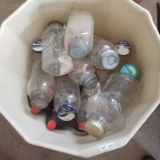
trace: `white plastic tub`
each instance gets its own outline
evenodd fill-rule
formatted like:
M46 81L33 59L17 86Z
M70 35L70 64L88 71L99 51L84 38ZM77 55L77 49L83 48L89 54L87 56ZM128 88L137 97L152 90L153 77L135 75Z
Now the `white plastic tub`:
M37 0L28 0L2 24L0 32L0 104L0 111L26 141L31 144L62 152L82 157L91 157L124 146L133 136L154 110L158 106L160 99L160 38L149 13L130 0ZM30 113L26 97L27 91L26 89L32 65L32 54L31 45L34 40L40 37L47 24L50 20L57 19L63 22L67 22L70 11L72 7L89 9L93 11L95 20L95 33L115 43L116 41L124 39L130 42L133 48L133 55L132 62L136 64L140 71L139 79L141 86L141 97L139 102L131 116L125 128L119 133L105 138L101 140L96 140L90 136L78 136L69 130L52 132L47 130L45 126L43 117L35 116Z

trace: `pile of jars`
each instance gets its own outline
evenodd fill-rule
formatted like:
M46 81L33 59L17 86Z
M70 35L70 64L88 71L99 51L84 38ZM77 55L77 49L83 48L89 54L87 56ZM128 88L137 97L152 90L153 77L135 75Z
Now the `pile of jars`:
M28 97L32 113L36 114L41 113L45 113L46 117L46 125L49 130L63 128L66 126L71 126L80 132L87 133L97 138L102 138L106 135L116 133L124 128L128 118L138 101L140 94L139 82L135 79L138 75L138 69L134 64L130 64L131 50L130 44L126 41L120 41L114 44L99 36L94 34L94 20L92 12L88 10L78 9L72 9L68 21L67 26L56 20L51 21L42 35L42 39L33 43L33 49L36 53L33 54L33 59L34 61L28 85Z

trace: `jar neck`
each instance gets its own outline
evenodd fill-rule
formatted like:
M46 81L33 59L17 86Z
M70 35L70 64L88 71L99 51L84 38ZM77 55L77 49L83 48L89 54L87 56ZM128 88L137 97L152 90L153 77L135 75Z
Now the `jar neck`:
M51 23L47 28L51 34L52 34L57 37L62 38L64 35L64 30L63 25L56 23Z

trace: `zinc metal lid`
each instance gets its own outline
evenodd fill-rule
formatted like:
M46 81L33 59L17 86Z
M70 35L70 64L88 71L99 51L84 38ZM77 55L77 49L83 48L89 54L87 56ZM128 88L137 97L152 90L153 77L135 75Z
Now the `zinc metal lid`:
M94 137L98 138L99 139L103 138L105 134L105 131L102 125L102 124L99 123L93 120L90 120L86 122L85 125L85 129L88 133Z

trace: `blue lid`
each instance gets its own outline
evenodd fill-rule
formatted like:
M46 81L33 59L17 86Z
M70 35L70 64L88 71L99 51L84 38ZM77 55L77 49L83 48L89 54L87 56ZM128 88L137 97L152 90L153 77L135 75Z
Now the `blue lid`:
M61 120L66 121L70 121L74 119L75 117L76 111L76 107L74 105L70 104L62 104L58 109L58 116Z
M38 53L42 53L42 41L43 40L39 39L35 41L34 41L32 45L32 48L34 52Z
M124 73L130 74L132 77L137 78L138 76L138 69L134 64L128 63L130 64L126 64L121 68L121 72Z
M131 48L130 44L126 41L120 41L116 43L115 49L119 55L128 55L130 53L131 49Z

